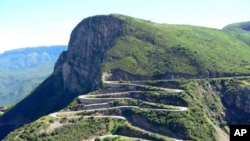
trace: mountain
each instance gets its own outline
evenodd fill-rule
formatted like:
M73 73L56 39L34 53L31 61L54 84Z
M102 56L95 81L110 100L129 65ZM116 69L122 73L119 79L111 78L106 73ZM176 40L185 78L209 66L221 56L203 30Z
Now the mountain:
M250 22L249 21L247 22L243 22L230 24L224 27L223 30L238 31L249 32L250 30Z
M0 130L4 129L5 133L1 132L3 137L11 130L19 128L10 134L3 140L86 140L101 137L95 140L109 139L114 140L124 140L128 138L133 141L139 138L151 140L171 140L175 139L192 140L228 140L229 129L227 124L249 123L248 96L250 80L248 76L250 72L250 48L248 44L237 38L226 30L221 30L185 25L177 25L161 24L121 15L114 15L87 17L75 27L71 34L68 50L62 53L56 63L52 74L27 97L12 108L0 118ZM236 33L241 34L242 30Z
M250 22L242 22L240 23L236 23L225 26L223 29L224 30L228 32L237 38L249 45L250 45L250 40L249 42L250 34Z
M28 68L32 68L34 66L39 65L42 63L46 63L52 60L57 60L62 51L66 50L67 48L67 46L63 45L58 45L56 46L49 46L33 47L16 49L8 51L3 52L5 53L0 54L0 61L2 65L0 66L0 70L3 71L15 71Z
M26 96L36 87L52 73L53 67L61 52L67 49L67 46L52 46L48 47L42 47L26 48L18 49L7 51L1 54L0 55L0 65L1 63L0 70L0 106L9 106L15 104Z

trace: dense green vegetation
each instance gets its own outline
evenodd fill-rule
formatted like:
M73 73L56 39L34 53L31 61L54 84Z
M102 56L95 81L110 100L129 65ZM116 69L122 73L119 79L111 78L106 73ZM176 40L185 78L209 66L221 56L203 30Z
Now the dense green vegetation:
M224 30L231 34L235 37L239 39L250 46L250 22L243 22L239 23L236 23L225 26L223 29Z
M104 70L119 68L134 74L152 76L161 76L167 73L177 74L179 73L184 74L188 74L192 76L207 76L213 77L222 75L238 75L249 74L250 67L249 64L250 49L248 45L231 36L226 32L219 30L200 27L181 25L176 25L158 24L142 20L124 16L116 15L117 16L125 21L123 36L116 39L113 47L107 52L105 60L103 64Z
M66 118L68 117L55 118L47 116L41 118L30 124L25 125L11 133L3 141L24 141L28 140L41 141L39 140L48 141L54 141L52 140L59 141L57 140L64 141L69 141L67 140L76 141L89 139L102 140L120 140L124 139L129 140L137 140L132 138L126 137L106 137L98 138L98 136L102 136L116 134L123 134L129 132L134 132L130 134L133 136L160 141L172 141L172 139L159 135L146 132L140 129L133 126L129 123L121 119L111 118L105 117L107 118L96 117L92 116L86 117L79 117L71 118L73 117Z
M122 124L122 120L120 119L104 118L96 118L92 117L86 118L67 118L65 117L60 119L49 117L44 117L36 121L31 124L26 125L12 133L4 140L7 141L25 141L29 140L38 141L75 141L84 140L88 139L95 138L95 136L98 136L106 134L112 134L116 128Z
M52 73L54 64L58 57L60 53L64 50L66 50L66 46L53 46L49 47L45 47L27 48L13 50L5 52L0 55L0 65L1 63L0 70L0 106L9 106L15 104L29 94L36 87L40 84Z

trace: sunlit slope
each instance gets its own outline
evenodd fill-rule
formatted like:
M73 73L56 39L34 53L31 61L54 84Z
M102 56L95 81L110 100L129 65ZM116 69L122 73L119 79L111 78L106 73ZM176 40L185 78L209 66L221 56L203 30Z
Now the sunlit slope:
M148 21L118 15L114 15L119 18L123 19L125 23L123 27L123 36L116 39L114 45L106 54L103 66L103 70L118 69L116 68L122 69L130 73L138 75L143 75L157 77L162 77L167 75L165 74L185 74L185 76L212 77L235 75L244 75L250 73L250 47L238 39L232 36L228 33L221 30L185 25L177 25L159 24Z
M235 37L242 41L250 46L250 22L243 22L239 23L236 23L225 26L223 29L224 30L231 34Z

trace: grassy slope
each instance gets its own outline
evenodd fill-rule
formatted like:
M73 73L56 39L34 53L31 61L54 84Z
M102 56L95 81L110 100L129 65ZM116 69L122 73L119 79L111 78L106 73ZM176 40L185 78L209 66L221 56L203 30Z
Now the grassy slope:
M132 126L131 124L121 119L111 118L105 117L107 118L89 117L70 118L65 117L61 118L55 118L47 116L43 117L12 132L3 140L6 141L20 141L33 140L38 141L42 140L59 141L57 140L64 141L69 141L67 140L75 141L91 139L96 138L103 135L110 135L115 133L122 128L126 128L126 131L130 131L142 137L160 141L171 141L173 140L159 135L150 134ZM118 138L110 138L110 140L115 140Z
M176 25L158 24L138 19L118 15L118 17L125 20L124 36L115 40L114 47L109 50L106 55L105 61L103 64L104 70L108 70L116 68L120 68L131 73L139 75L149 75L147 76L161 75L167 73L184 73L196 75L206 74L207 70L214 72L234 74L240 74L249 73L250 67L250 48L246 44L231 36L226 32L219 30L200 27L181 25Z
M231 34L235 37L242 41L250 46L250 22L240 22L242 23L237 23L228 25L223 28L223 30Z
M75 118L64 118L58 119L50 117L43 117L36 121L31 124L26 125L12 133L4 140L7 141L11 141L16 140L21 141L32 140L41 141L39 140L61 141L76 141L90 139L96 136L99 136L105 134L111 134L114 129L121 124L121 120L119 119L105 118L79 118L73 119Z

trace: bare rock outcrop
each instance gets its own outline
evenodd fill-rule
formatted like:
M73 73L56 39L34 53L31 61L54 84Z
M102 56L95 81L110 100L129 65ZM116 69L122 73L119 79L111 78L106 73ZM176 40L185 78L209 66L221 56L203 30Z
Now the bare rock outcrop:
M103 60L103 57L106 51L111 47L114 40L117 37L122 33L121 28L123 21L111 16L94 16L96 17L91 17L84 20L76 26L72 32L71 37L69 43L69 47L68 51L62 53L57 62L54 71L53 75L58 75L62 76L64 84L64 88L72 92L76 93L80 93L84 92L87 88L91 90L95 89L100 87L101 79L101 64Z
M249 96L250 91L249 87L244 87L246 88L239 88L234 91L231 92L226 94L223 98L223 101L226 108L227 108L226 113L226 118L230 125L231 124L240 124L249 123L250 121L250 104L249 102L250 98L250 94Z
M72 32L68 46L68 50L63 52L55 65L53 74L48 78L27 97L16 105L4 115L0 117L0 140L10 132L19 127L35 120L42 116L59 110L68 105L77 95L82 94L101 87L101 64L105 53L112 45L115 38L122 34L122 27L123 21L111 15L106 16L96 16L85 19L76 26Z

